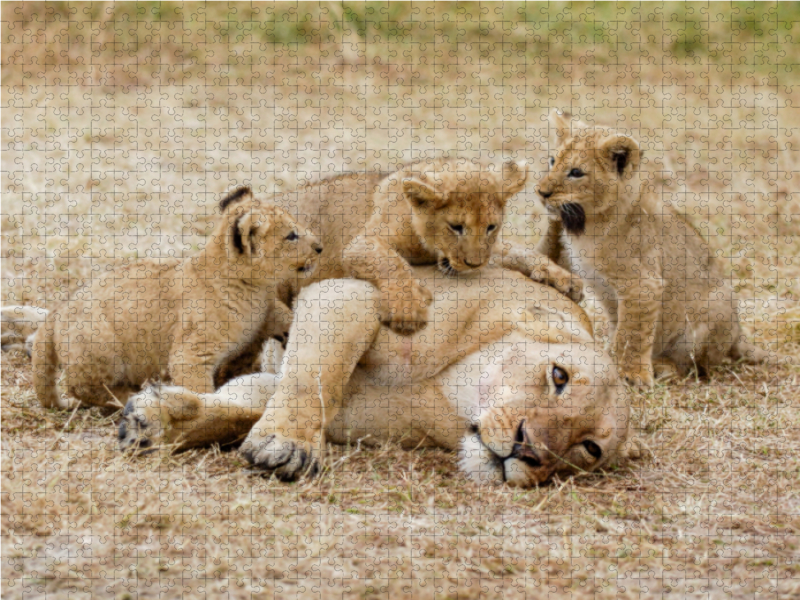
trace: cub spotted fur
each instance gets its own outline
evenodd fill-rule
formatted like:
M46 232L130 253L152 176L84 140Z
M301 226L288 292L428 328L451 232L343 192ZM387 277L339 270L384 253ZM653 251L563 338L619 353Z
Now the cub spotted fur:
M460 158L420 160L393 173L353 173L330 178L275 197L275 202L294 213L299 222L320 236L325 249L316 276L305 283L333 278L351 277L367 281L376 286L382 299L379 309L381 320L398 333L409 334L426 326L431 293L415 278L411 265L437 264L445 275L475 271L490 262L518 271L533 279L553 286L577 300L581 295L581 284L577 277L535 252L503 242L496 248L507 200L524 187L528 168L511 160L498 168Z
M316 238L302 229L286 211L273 205L248 203L252 195L249 189L241 188L222 201L222 215L204 249L185 259L137 261L111 270L52 311L37 332L33 344L34 385L41 404L46 407L68 407L70 402L61 396L56 385L57 367L64 365L66 387L71 395L89 405L116 406L115 399L123 404L148 378L168 379L201 394L214 391L213 374L225 359L272 326L279 335L288 328L276 298L280 288L305 275L322 249Z
M636 139L607 127L591 127L564 112L554 111L550 115L556 149L550 159L550 170L541 180L536 189L551 217L549 230L537 248L558 263L571 268L594 286L606 309L612 325L612 347L619 367L630 382L651 387L654 381L654 365L658 375L677 372L684 374L694 366L702 370L721 361L727 356L753 363L764 361L769 355L746 342L740 330L735 295L723 269L700 234L640 180L641 153Z

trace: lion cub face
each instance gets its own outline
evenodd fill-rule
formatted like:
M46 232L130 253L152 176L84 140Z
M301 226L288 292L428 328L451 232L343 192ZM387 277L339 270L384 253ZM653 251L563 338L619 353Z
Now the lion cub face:
M239 188L224 198L220 204L223 215L217 236L226 240L225 248L229 272L225 275L250 281L254 284L273 283L278 284L309 275L313 270L318 256L322 251L322 246L314 235L300 226L288 212L271 204L262 202L255 198L249 188Z
M560 216L565 229L571 234L582 235L587 222L622 203L629 203L633 195L639 192L638 181L634 181L638 173L642 154L636 141L611 129L602 127L592 127L578 120L573 120L569 113L554 111L550 113L550 121L554 128L554 142L558 145L555 151L549 158L549 172L538 182L537 191L549 212Z
M482 268L489 259L503 223L505 206L508 199L524 187L527 176L527 166L512 161L506 162L500 172L491 170L486 166L462 159L440 159L420 162L409 166L392 177L411 210L413 230L425 248L436 255L439 267L446 275Z
M556 473L566 474L596 470L616 458L628 432L629 410L625 388L620 383L610 357L599 348L548 344L546 348L532 352L509 348L495 378L490 374L483 395L479 417L461 443L460 462L462 469L475 481L501 483L525 487L542 484ZM532 356L542 357L533 365Z

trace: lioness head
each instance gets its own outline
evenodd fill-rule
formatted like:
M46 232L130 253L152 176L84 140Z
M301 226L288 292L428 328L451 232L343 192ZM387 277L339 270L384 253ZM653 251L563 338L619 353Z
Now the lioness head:
M527 177L526 164L507 161L500 169L463 159L448 159L424 160L405 167L385 180L382 192L399 199L394 205L400 210L411 210L413 232L427 249L436 255L439 267L446 275L482 268L489 259L503 223L505 206L508 199L524 187Z
M273 204L256 199L249 188L243 186L226 195L220 203L222 218L214 237L226 255L225 276L236 277L256 283L270 283L281 284L300 277L305 277L313 270L318 256L322 251L322 246L314 235L301 227L289 213Z
M619 384L615 367L606 353L592 344L534 344L522 342L504 350L502 359L486 372L480 384L480 411L472 420L469 431L461 441L460 467L471 479L483 483L503 483L524 487L541 484L557 473L567 474L596 470L615 459L627 437L629 410L624 386Z
M539 181L536 190L549 212L559 215L566 230L575 235L582 235L587 221L624 202L630 202L630 198L639 191L638 172L641 161L642 153L636 140L609 128L601 127L592 127L581 121L572 118L572 114L555 110L550 114L553 136L552 143L557 147L549 158L550 171Z

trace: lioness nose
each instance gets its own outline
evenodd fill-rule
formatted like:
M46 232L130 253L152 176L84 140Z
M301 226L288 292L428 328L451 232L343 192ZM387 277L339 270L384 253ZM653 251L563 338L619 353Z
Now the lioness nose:
M317 254L321 254L323 250L323 247L319 245L314 245L313 248Z
M464 263L471 268L476 268L482 265L480 261L474 263L469 261L469 260L464 259Z
M540 188L536 190L538 191L537 192L542 198L546 199L552 196L553 192L551 191L546 191Z

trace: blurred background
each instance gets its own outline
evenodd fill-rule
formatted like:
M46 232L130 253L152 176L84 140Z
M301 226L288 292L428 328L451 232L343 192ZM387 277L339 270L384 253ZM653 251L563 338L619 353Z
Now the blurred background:
M544 225L533 184L547 165L549 109L567 108L588 122L611 125L638 137L645 149L644 172L666 202L686 213L724 263L739 293L742 321L755 342L794 356L793 365L720 366L707 381L677 381L633 397L632 431L642 448L642 459L529 490L475 485L458 473L455 454L439 450L401 451L399 445L328 447L327 472L319 479L289 486L248 471L237 453L213 448L131 457L118 452L114 419L95 409L67 413L41 408L32 390L30 360L24 353L2 352L2 556L0 578L4 598L420 598L705 598L800 597L797 549L800 545L800 418L797 367L800 345L800 3L326 3L2 3L2 216L2 303L51 307L88 279L122 259L192 253L205 243L222 193L244 183L265 194L342 171L388 169L419 157L443 154L529 160L532 183L510 203L505 234L533 248Z
M646 172L662 188L664 200L684 211L727 259L744 297L772 303L797 296L797 235L791 219L800 215L793 179L799 169L800 106L800 6L796 3L626 4L554 3L128 3L2 3L2 156L3 301L40 303L59 298L112 258L189 253L199 248L209 231L216 201L230 187L247 183L264 194L341 171L387 169L420 157L445 153L493 159L512 157L531 161L534 181L545 167L548 145L546 114L552 107L567 108L587 121L619 127L640 139L646 150ZM511 205L506 234L534 244L542 224L531 184Z

